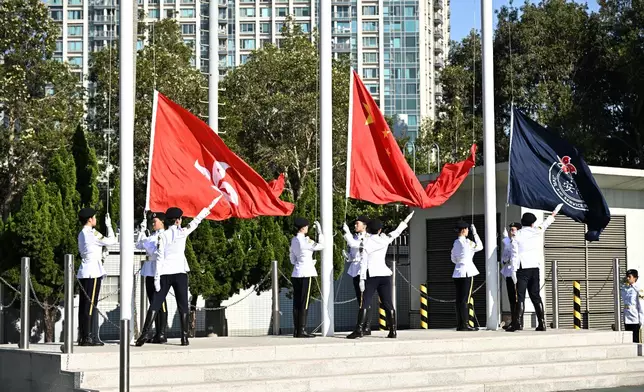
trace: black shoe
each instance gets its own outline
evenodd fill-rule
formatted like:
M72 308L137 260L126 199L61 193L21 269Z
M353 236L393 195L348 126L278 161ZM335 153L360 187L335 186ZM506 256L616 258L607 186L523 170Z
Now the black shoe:
M181 335L181 346L188 346L189 344L188 336L189 332L188 321L188 313L180 313Z
M538 327L534 330L539 331L546 331L546 327L545 312L542 301L537 302L539 303L533 303L537 317L538 323Z
M93 335L94 334L90 334L91 346L104 346L104 344L98 337Z
M156 318L155 323L155 329L156 333L154 337L151 342L157 344L163 344L167 343L166 331L167 325L167 312L159 311Z
M293 320L294 324L293 337L296 338L298 333L300 320L299 315L299 309L295 309L294 307L293 312Z
M153 338L151 331L152 324L156 317L157 311L149 309L146 315L145 321L140 335L135 344L138 347L143 346L148 340Z
M362 338L364 335L364 326L366 318L367 313L367 309L359 309L358 313L358 317L357 321L356 326L353 332L347 336L347 339L353 339Z
M370 306L367 310L366 314L366 318L364 322L363 323L363 335L366 336L370 336L371 334L371 308Z
M296 337L299 338L313 338L316 336L313 334L311 334L306 331L307 318L308 314L308 311L309 310L305 309L300 312L299 313L299 323Z
M522 322L524 310L524 303L522 302L517 302L515 307L515 311L513 313L513 317L514 317L510 325L506 330L506 332L513 332L517 331L522 330Z
M389 327L389 333L386 338L393 338L393 339L397 338L396 314L395 310L390 310L389 314L388 315L387 323Z
M458 328L457 326L457 331L476 331L479 330L469 325L469 304L464 303L459 305L458 310L460 314L460 322Z

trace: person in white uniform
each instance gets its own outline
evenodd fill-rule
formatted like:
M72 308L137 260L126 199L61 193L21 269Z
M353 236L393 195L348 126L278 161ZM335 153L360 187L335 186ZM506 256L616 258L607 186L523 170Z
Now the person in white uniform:
M218 197L208 208L204 208L185 228L181 227L183 211L177 207L171 207L166 212L166 230L160 234L156 255L156 269L154 278L155 294L147 313L141 334L136 342L136 346L141 346L153 337L151 331L151 326L163 304L170 288L173 288L177 303L181 328L181 346L189 346L188 335L188 315L189 311L188 300L188 273L190 269L185 254L186 239L210 213L210 209L217 203Z
M456 290L455 297L457 324L456 331L474 331L478 329L469 326L469 304L472 293L473 279L479 272L474 263L473 258L475 253L483 250L483 244L473 224L470 225L462 220L456 223L456 230L458 233L458 238L454 241L451 253L451 260L455 265L454 271L452 277L454 281ZM467 238L471 231L474 241Z
M362 296L362 293L360 289L360 268L363 256L363 250L359 248L353 248L349 247L349 251L347 256L347 260L350 264L347 270L347 274L352 277L353 285L358 305L358 319L360 319L360 304ZM366 216L362 215L357 217L354 223L354 230L353 239L360 241L363 241L366 235L366 229L370 219ZM363 335L371 335L371 311L370 313L371 307L369 307L362 327Z
M512 318L510 319L515 319L516 303L516 284L517 280L516 275L516 268L512 264L511 238L515 237L516 233L522 227L520 223L514 222L509 225L510 232L506 229L504 229L502 244L503 244L502 257L501 256L502 266L501 273L505 279ZM510 323L503 326L503 329L509 329ZM521 325L523 325L522 320L519 320Z
M524 213L521 219L522 227L511 240L512 247L511 262L516 269L517 283L517 298L515 310L515 316L510 327L505 331L512 332L523 329L522 321L525 308L525 295L527 290L534 306L538 322L537 331L546 331L545 311L540 294L540 267L544 264L543 239L546 229L555 221L555 217L564 204L559 204L548 218L541 225L535 225L537 218L533 213Z
M103 247L117 243L108 213L104 219L108 234L106 238L95 229L96 223L96 211L91 208L82 208L79 213L79 219L83 227L78 236L78 246L81 259L81 263L77 275L81 290L79 297L79 346L104 346L92 330L97 316L96 308L100 291L102 279L106 274L103 264Z
M370 306L373 295L377 291L382 305L386 312L387 322L389 329L388 338L397 338L396 314L392 299L392 272L386 264L386 256L389 245L406 229L414 213L413 211L398 226L395 230L387 234L382 233L383 224L379 219L370 220L367 226L368 235L362 241L354 239L346 223L343 227L345 239L350 248L362 250L363 254L360 267L360 279L359 286L362 293L358 321L353 332L347 336L348 340L364 337L364 327L367 310Z
M153 232L148 236L146 236L147 223L147 219L144 219L140 226L139 236L135 245L137 249L146 250L147 258L141 269L141 276L144 278L146 294L150 305L153 300L155 291L154 282L154 277L156 273L156 255L159 238L159 235L163 233L164 229L165 213L161 212L152 212L150 216ZM164 300L161 307L155 319L155 336L146 343L152 343L163 344L167 342L166 329L167 331L167 324L168 310L166 301Z
M624 319L626 331L633 331L633 343L644 343L643 337L644 331L644 287L638 280L638 270L631 269L626 272L626 281L621 290L622 298L624 305Z
M294 293L293 302L294 338L311 338L316 336L307 332L306 328L312 278L318 276L315 265L315 260L313 257L313 252L322 250L324 238L319 222L314 222L318 235L318 241L316 242L310 239L306 234L308 233L309 221L304 218L299 217L294 219L294 224L297 231L296 236L292 238L290 246L290 261L293 266L292 281Z

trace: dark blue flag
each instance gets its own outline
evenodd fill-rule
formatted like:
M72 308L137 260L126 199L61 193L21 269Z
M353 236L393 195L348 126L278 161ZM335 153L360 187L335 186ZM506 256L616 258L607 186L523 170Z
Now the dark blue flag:
M511 139L509 193L509 203L524 207L550 211L563 202L561 213L589 227L585 237L587 241L598 241L600 234L610 221L610 212L608 206L587 165L576 148L567 142L518 111L513 109L513 129Z

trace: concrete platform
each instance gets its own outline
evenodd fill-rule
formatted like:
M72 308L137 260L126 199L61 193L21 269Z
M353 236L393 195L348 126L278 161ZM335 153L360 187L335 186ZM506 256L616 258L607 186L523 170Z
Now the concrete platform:
M131 347L131 391L204 391L264 392L285 391L456 391L471 392L522 391L557 391L644 384L644 360L641 356L642 346L630 343L630 334L609 331L563 330L540 333L529 331L510 333L498 331L461 332L438 330L399 331L399 339L385 339L385 333L375 331L373 336L353 341L345 339L346 333L332 338L296 339L286 336L211 338L191 339L191 346L181 347L178 340L172 340L166 345L147 344L142 347ZM0 381L3 391L118 391L119 373L119 346L109 343L103 347L76 347L73 355L60 354L60 345L34 345L27 351L0 346Z

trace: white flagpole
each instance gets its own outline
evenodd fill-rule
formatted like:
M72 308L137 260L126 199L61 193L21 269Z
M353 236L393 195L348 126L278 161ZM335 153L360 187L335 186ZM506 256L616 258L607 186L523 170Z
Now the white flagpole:
M352 131L353 109L353 96L354 80L353 67L350 70L350 78L349 101L348 126L347 141L347 150L346 173L346 196L347 200L350 196L351 166L352 139Z
M486 257L486 298L487 330L497 330L499 323L499 296L498 292L499 280L499 275L497 257L496 193L495 150L494 103L493 66L493 29L492 25L493 11L493 0L481 0L482 30L482 62L483 84L484 164L484 189L485 231L486 235L484 249Z
M333 213L332 142L332 38L331 30L332 26L331 12L331 4L321 0L319 20L320 42L319 41L320 55L319 83L320 89L320 149L321 153L320 162L320 182L321 218L322 232L326 234L324 238L324 248L321 261L322 331L322 336L334 336L334 303L333 280Z
M120 280L120 293L119 297L121 318L120 327L120 363L119 386L120 392L128 392L130 384L129 375L129 362L130 324L132 316L133 274L134 230L134 160L133 143L135 108L135 66L137 34L136 30L137 22L136 16L137 2L129 4L122 2L120 9L120 36L119 40L120 48L120 122L119 126L120 136Z

